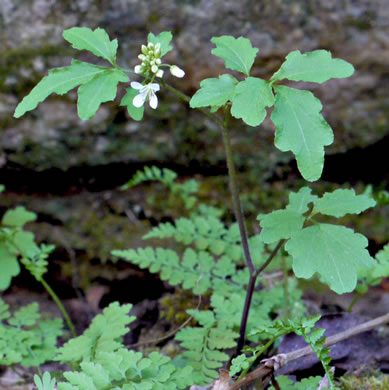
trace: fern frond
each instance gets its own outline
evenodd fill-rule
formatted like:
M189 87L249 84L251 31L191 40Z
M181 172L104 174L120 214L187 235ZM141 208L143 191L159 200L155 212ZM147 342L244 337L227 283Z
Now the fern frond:
M80 363L80 371L65 372L64 376L68 382L61 382L57 385L59 390L139 390L145 389L165 390L163 389L172 390L183 389L193 384L193 380L190 367L180 369L176 369L171 363L169 357L164 356L157 352L152 352L146 359L141 353L121 348L114 352L98 352L95 357L95 361L87 362L85 361Z
M34 303L23 307L11 315L7 304L0 299L0 310L1 314L0 333L0 365L9 365L19 363L24 366L38 366L43 363L53 359L56 353L56 345L58 337L62 335L62 331L63 324L61 319L43 320L40 313L38 304Z
M187 350L181 354L186 360L186 364L193 368L193 377L196 384L202 385L210 383L219 376L217 369L223 366L224 362L229 360L229 355L221 351L229 348L233 348L236 344L235 340L238 336L238 333L219 325L211 311L203 311L189 310L188 314L192 315L203 326L199 327L187 327L179 331L176 335L175 339L179 341L182 347Z
M212 256L208 253L204 251L196 251L190 248L186 249L181 259L176 252L170 249L145 247L145 248L112 251L112 254L138 265L142 268L148 268L150 272L155 273L159 272L162 280L166 280L173 286L180 285L185 289L192 290L194 294L202 294L212 287L213 289L216 284L221 285L228 290L234 289L237 287L227 278L236 272L236 266L226 257L218 262L215 262Z
M69 341L60 349L56 359L63 363L70 362L93 361L96 355L101 352L113 352L122 347L122 336L130 331L126 326L134 321L136 317L128 315L133 305L129 304L120 306L116 301L104 309L103 313L96 316L84 334Z
M136 173L129 182L128 182L121 187L122 190L126 190L134 187L139 184L143 182L152 181L158 181L167 186L171 186L174 182L178 175L173 171L166 168L161 169L155 166L149 167L146 166L143 171L139 170Z
M233 259L238 261L241 257L241 253L239 229L236 223L232 225L228 229L223 225L219 219L213 216L196 216L192 219L188 218L180 218L175 221L175 225L168 223L163 223L153 229L142 238L144 239L157 238L161 239L172 238L186 245L194 243L199 250L207 250L216 255L228 254Z

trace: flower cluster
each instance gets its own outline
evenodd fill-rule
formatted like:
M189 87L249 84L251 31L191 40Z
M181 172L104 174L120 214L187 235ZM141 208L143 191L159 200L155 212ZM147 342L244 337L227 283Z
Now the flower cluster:
M137 65L134 70L136 74L141 74L147 77L150 77L154 75L158 77L162 77L164 72L159 67L161 64L161 47L159 43L155 45L149 41L148 46L142 45L141 50L142 54L137 57L142 61L141 65Z
M161 58L162 56L162 52L160 43L153 44L151 41L146 45L142 45L141 50L142 53L137 56L143 62L139 65L136 65L134 69L135 73L142 75L147 79L152 79L149 83L144 85L137 82L132 82L131 87L139 91L133 100L133 105L138 108L144 105L147 100L151 108L156 109L158 104L158 99L155 92L160 90L159 84L153 82L154 78L157 77L162 78L164 73L161 67L169 67L171 74L176 77L181 78L185 76L185 72L176 65L162 64Z

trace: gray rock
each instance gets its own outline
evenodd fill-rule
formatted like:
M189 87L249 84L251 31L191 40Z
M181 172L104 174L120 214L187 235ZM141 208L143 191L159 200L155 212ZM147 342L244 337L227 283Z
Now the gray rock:
M15 106L46 73L48 69L69 64L72 56L83 60L101 62L87 53L71 49L62 37L63 30L75 26L102 27L119 40L119 64L131 68L138 63L137 54L149 31L158 32L170 29L174 34L175 51L169 53L166 59L185 69L187 76L182 80L169 80L191 96L203 78L217 76L224 72L223 60L211 55L210 37L224 35L247 36L260 51L253 69L253 75L268 78L280 65L287 54L293 50L307 51L322 48L331 50L334 56L349 60L356 68L355 76L345 80L333 80L322 85L300 85L309 88L323 101L325 117L335 130L335 143L328 150L334 152L373 143L387 133L389 115L387 109L389 103L387 70L389 63L388 37L389 31L389 9L385 0L315 0L293 1L275 0L271 2L220 0L177 1L163 0L102 2L95 0L66 1L50 0L1 0L0 5L0 111L1 124L0 144L8 160L33 169L56 167L66 168L83 164L105 164L118 161L144 161L157 159L162 162L173 161L184 164L193 158L205 163L216 163L225 158L218 129L210 127L207 119L180 103L167 91L160 92L160 106L156 112L146 109L146 119L140 123L133 122L119 105L124 88L120 89L119 96L114 103L104 104L92 120L85 122L77 118L75 93L51 97L34 111L17 120L12 117ZM257 131L234 121L234 147L245 156L242 161L253 156L258 160L271 160L263 170L269 173L281 161L293 156L274 151L273 140L274 127L269 119Z

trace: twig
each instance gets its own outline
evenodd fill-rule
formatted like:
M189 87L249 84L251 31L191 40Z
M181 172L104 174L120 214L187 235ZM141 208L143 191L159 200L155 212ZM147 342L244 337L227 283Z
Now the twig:
M264 360L260 367L250 373L241 380L235 383L228 388L228 390L238 390L242 387L247 385L257 380L260 380L266 377L273 372L281 368L287 364L299 358L313 354L311 347L305 347L286 354L280 354ZM329 347L339 342L359 334L373 329L379 326L389 322L389 313L372 320L356 326L352 328L327 338L324 347Z

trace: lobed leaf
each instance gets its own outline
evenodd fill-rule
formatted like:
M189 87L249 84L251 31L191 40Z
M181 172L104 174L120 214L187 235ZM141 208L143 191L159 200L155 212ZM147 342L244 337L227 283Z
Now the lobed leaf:
M144 106L139 107L135 107L133 104L133 100L135 96L140 92L130 87L126 89L126 93L123 97L121 101L120 106L127 106L127 109L129 114L131 118L137 121L138 121L142 120L144 112Z
M295 211L298 213L302 214L308 211L308 204L312 202L315 202L318 198L318 196L314 195L311 194L311 189L307 187L303 187L297 192L291 192L289 195L289 203L286 209Z
M15 254L11 253L7 246L2 242L0 242L0 290L6 290L10 286L12 278L20 273L20 267L19 263Z
M342 217L347 214L359 214L367 209L376 205L376 201L369 196L365 195L356 195L354 189L338 189L330 193L325 193L320 199L316 200L314 204L313 213L319 213L331 216Z
M48 76L45 76L19 104L16 108L14 115L15 118L19 118L27 112L36 108L38 104L47 98L50 94L55 93L61 95L80 85L87 83L96 76L104 72L107 68L75 60L73 60L71 65L66 67L56 68L50 70Z
M301 81L322 83L332 78L345 78L351 76L354 71L353 65L341 59L334 59L329 51L323 50L317 50L301 54L303 53L297 50L288 54L285 61L277 72L272 76L271 81L275 82L279 80L286 79L296 81Z
M228 74L220 75L218 79L212 78L201 81L200 86L201 87L190 100L190 106L193 108L211 106L215 106L219 107L223 105L228 101L231 100L235 92L235 87L238 82L234 77Z
M363 235L356 233L352 230L342 226L338 226L327 224L319 224L305 228L299 232L295 233L292 237L286 244L285 248L293 256L293 269L296 276L303 278L310 278L317 272L323 281L334 291L339 294L353 291L355 289L357 280L357 270L361 267L370 267L375 263L365 248L369 242Z
M280 151L292 151L295 155L299 170L304 178L309 181L314 181L320 178L322 172L324 161L324 146L330 145L333 141L333 134L332 130L320 113L322 106L319 100L310 92L282 86L275 86L276 96L275 107L271 117L276 126L275 145Z
M231 36L223 36L219 37L212 37L211 42L215 44L216 48L212 50L212 54L225 60L225 64L226 68L244 73L245 75L249 76L250 71L255 59L258 50L257 48L253 48L249 39L241 37L237 39Z
M114 64L116 59L116 54L118 46L118 42L117 39L110 41L109 37L105 30L101 28L98 28L93 31L89 28L83 27L74 27L64 31L63 34L64 39L71 43L73 48L80 50L86 50L99 57L103 58L112 64Z
M127 82L129 79L125 73L116 69L106 69L105 71L97 75L91 80L81 86L78 91L78 99L77 108L79 117L84 120L90 119L97 111L100 105L105 102L114 100L117 92L117 86L119 82Z
M8 210L7 210L2 219L2 224L9 226L16 227L21 227L25 224L32 221L36 220L36 214L27 210L22 206L19 206L14 209Z
M241 118L247 124L251 126L257 126L262 123L266 116L266 107L272 106L274 103L274 96L270 85L266 81L259 78L249 77L235 86L235 93L232 98L231 114L236 118Z
M171 41L173 37L171 32L162 32L157 36L150 32L148 35L148 42L150 42L154 44L160 43L161 47L161 56L163 56L173 49L173 47L169 44Z
M260 224L262 230L259 236L264 243L270 243L279 241L281 239L288 239L295 233L301 230L305 221L305 217L299 213L293 210L276 210L269 214L265 215L258 215L257 219L261 221Z

